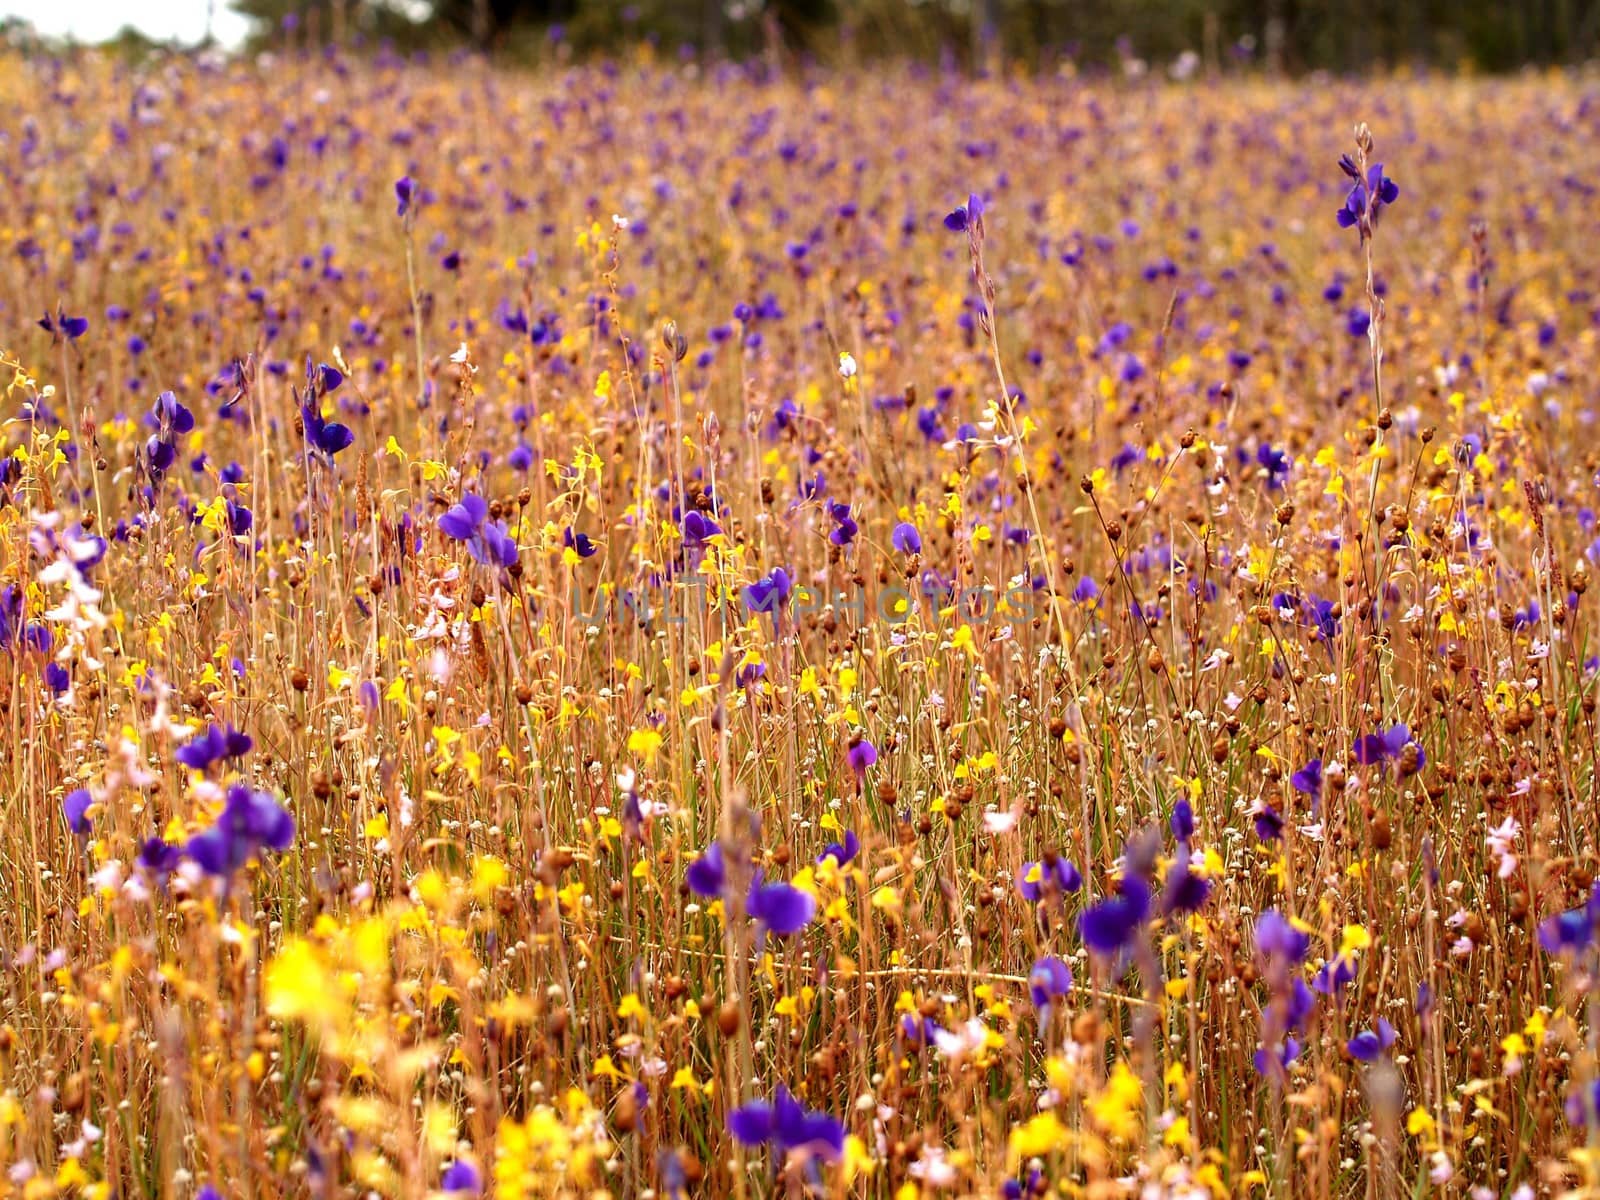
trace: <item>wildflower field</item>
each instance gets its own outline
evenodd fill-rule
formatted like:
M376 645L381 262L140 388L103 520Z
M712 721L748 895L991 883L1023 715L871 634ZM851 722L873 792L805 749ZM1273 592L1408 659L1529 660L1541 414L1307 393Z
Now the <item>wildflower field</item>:
M11 56L0 74L0 331L5 389L0 498L0 1160L19 1197L1223 1197L1550 1197L1600 1194L1600 891L1597 887L1596 405L1600 360L1600 84L1583 75L1291 83L968 79L907 66L804 74L649 60L535 71L332 52L248 60Z

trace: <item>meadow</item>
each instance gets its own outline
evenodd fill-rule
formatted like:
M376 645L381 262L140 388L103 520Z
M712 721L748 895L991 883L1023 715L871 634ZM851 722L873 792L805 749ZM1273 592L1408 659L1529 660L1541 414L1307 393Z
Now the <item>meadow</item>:
M534 71L329 50L250 59L8 56L0 75L0 437L0 1161L19 1197L1091 1197L1542 1197L1600 1195L1600 1008L1595 603L1600 281L1600 82L1585 74L1285 81L965 77L907 66L788 73L651 58Z

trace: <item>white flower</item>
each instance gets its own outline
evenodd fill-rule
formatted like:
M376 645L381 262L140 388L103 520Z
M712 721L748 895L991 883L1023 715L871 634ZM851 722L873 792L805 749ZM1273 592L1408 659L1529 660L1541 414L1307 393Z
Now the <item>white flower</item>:
M987 1034L987 1028L979 1018L972 1018L954 1030L937 1029L934 1035L935 1046L942 1057L953 1060L959 1060L983 1045Z
M840 352L839 357L839 373L842 378L847 380L856 377L858 370L856 360L847 352Z
M1002 812L992 811L985 812L983 819L984 828L986 832L997 835L1011 832L1015 827L1020 816L1016 808Z
M113 858L109 860L90 876L90 882L95 888L105 891L114 891L120 886L123 878L123 869L121 861Z
M1430 1180L1436 1185L1442 1185L1453 1179L1454 1171L1453 1165L1449 1157L1442 1149L1434 1152L1431 1157L1431 1167L1429 1173Z
M925 1144L917 1161L909 1166L909 1174L934 1188L943 1188L951 1186L957 1180L957 1171L946 1159L947 1150L942 1146Z
M1518 861L1513 850L1513 844L1520 834L1520 826L1515 817L1508 816L1500 825L1489 830L1486 835L1486 842L1489 850L1496 856L1499 864L1497 874L1500 879L1509 878L1516 870Z

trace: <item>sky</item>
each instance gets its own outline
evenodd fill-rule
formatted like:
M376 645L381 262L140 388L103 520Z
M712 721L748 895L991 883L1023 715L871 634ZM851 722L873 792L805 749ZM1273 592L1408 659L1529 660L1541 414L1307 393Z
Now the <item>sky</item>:
M82 41L99 41L113 36L129 24L156 39L178 38L187 42L197 42L205 33L208 11L214 7L212 31L223 44L234 45L241 41L248 27L246 20L232 11L229 0L0 0L0 17L21 17L45 35L71 35Z

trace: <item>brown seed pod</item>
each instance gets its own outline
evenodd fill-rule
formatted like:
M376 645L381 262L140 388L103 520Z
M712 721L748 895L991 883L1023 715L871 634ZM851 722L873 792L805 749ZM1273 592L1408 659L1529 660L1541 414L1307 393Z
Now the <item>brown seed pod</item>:
M1390 820L1387 813L1378 812L1372 819L1369 825L1371 845L1375 850L1382 851L1389 849L1392 839Z
M636 1128L638 1116L638 1106L634 1089L630 1087L621 1089L612 1113L612 1124L619 1133L626 1134L631 1133Z

